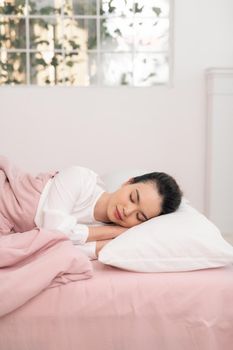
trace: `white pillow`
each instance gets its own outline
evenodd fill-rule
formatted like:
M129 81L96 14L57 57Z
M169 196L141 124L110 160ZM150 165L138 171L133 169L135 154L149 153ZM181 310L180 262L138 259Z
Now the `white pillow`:
M228 264L233 263L233 247L224 240L216 226L203 215L191 206L184 198L179 208L176 212L157 217L139 225L132 227L119 236L112 240L102 248L99 254L98 260L105 264L131 271L142 272L164 272L187 271L209 268L221 267ZM115 188L119 187L119 183L117 183Z

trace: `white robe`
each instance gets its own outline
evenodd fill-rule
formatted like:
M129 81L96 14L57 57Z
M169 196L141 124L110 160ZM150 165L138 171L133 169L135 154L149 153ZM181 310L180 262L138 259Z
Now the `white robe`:
M95 226L103 225L105 224L94 219L94 208L97 201L103 192L105 192L105 187L103 182L95 172L85 167L73 166L58 172L55 177L49 180L41 194L35 218L34 221L38 228L57 229L64 233L70 238L74 245L78 245L89 257L91 260L97 258L95 253L96 247L96 242L86 242L88 235L88 226L94 225Z

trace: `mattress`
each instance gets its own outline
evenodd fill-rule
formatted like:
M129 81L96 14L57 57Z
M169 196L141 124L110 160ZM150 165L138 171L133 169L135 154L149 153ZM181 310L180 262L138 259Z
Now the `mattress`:
M95 349L104 350L188 350L232 350L233 338L233 266L189 272L161 273L139 273L126 271L104 265L98 261L93 261L94 275L91 279L73 282L53 288L47 289L16 310L0 319L0 350L91 350ZM17 290L14 290L15 295L17 299Z

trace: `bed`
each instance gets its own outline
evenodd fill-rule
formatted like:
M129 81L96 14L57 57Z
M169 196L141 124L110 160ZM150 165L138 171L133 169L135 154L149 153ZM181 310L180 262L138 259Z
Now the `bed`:
M143 350L233 350L233 265L229 264L223 267L184 272L134 272L104 264L98 260L89 261L80 249L76 249L66 235L61 232L41 230L37 228L30 230L26 225L31 220L22 219L35 216L19 211L8 211L17 218L17 230L9 234L12 222L5 220L4 209L14 202L16 209L19 201L14 195L19 192L21 200L26 200L27 209L34 200L29 201L28 196L22 196L26 184L36 183L36 194L47 177L33 179L30 175L25 176L27 181L21 181L22 177L10 165L6 159L2 158L1 166L3 170L0 183L3 195L0 222L0 316L0 350ZM185 215L184 207L169 219L168 231L165 218L157 218L155 225L160 223L160 227L148 232L152 239L156 233L157 239L153 247L157 248L163 237L168 238L162 251L173 256L184 252L187 258L195 257L194 263L202 251L204 258L219 257L225 262L232 261L232 247L226 247L218 232L207 233L210 223L199 225L204 219L196 217L193 223L188 211ZM148 242L151 249L152 243L146 239L146 232L141 236L141 230L152 223L148 222L133 228L104 247L101 252L115 245L124 253L129 246L132 254L137 254L140 246L140 258ZM126 244L130 237L139 243L132 248L132 243ZM183 229L185 235L174 234L179 220L178 234ZM153 255L156 261L159 256L153 249ZM9 178L15 192L9 189ZM198 228L198 232L189 232L192 228ZM175 245L180 236L180 248ZM200 245L203 237L206 244ZM163 261L168 261L167 257L162 256ZM191 238L193 234L196 238L196 242ZM216 249L219 245L225 249ZM138 241L137 237L141 237L142 241ZM178 267L173 264L172 268Z
M97 260L92 261L93 269L93 278L72 282L58 287L45 290L22 306L0 319L0 350L89 350L93 349L108 350L188 350L233 350L233 266L189 272L157 273L147 273L131 272L105 265ZM17 298L17 290L14 290L15 298Z

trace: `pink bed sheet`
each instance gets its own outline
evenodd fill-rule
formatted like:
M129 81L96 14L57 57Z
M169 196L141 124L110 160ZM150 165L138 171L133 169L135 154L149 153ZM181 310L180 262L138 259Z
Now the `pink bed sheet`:
M15 311L0 319L0 350L7 350L94 350L156 350L233 350L233 266L192 272L168 273L138 273L125 271L112 267L103 265L98 261L92 261L94 272L92 278L46 290ZM17 289L14 296L17 298Z

